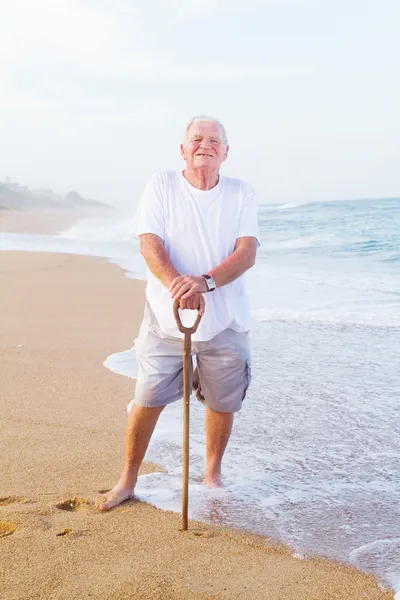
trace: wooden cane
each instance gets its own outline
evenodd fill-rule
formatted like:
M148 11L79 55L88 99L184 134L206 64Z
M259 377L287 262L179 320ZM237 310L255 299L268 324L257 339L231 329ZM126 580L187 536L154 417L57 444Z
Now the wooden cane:
M183 327L179 313L179 300L176 300L173 307L175 319L180 332L184 334L183 351L183 377L184 399L183 445L183 465L182 488L182 531L187 531L188 527L188 508L189 486L189 441L190 403L192 366L191 355L191 335L195 333L201 320L202 316L198 313L196 320L192 327Z

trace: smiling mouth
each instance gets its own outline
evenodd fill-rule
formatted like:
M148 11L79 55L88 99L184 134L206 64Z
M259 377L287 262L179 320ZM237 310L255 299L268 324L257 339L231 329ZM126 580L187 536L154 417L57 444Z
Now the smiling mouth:
M214 156L209 154L203 153L200 153L196 154L196 156L201 156L212 157Z

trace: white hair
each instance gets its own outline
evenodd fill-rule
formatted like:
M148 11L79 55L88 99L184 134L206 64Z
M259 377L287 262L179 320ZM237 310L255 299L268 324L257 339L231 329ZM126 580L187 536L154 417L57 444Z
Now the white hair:
M184 140L186 141L188 132L190 128L194 123L199 122L207 122L216 123L221 129L223 136L223 141L225 145L228 145L227 133L225 127L215 118L210 116L202 115L192 117L186 127Z

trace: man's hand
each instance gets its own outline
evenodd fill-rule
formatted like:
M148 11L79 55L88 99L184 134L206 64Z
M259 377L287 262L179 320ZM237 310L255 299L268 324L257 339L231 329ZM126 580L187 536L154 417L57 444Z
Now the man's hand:
M174 278L171 284L170 289L171 295L174 299L185 300L190 298L196 294L202 294L208 292L208 288L204 278L201 276L197 276L183 275Z
M180 298L180 308L183 309L198 310L200 315L204 315L205 305L205 301L202 293L198 292L186 299Z

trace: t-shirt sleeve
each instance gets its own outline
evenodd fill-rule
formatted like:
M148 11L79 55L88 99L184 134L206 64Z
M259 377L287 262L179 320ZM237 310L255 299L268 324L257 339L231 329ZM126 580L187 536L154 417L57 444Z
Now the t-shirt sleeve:
M152 176L148 182L140 199L136 222L135 231L136 237L149 233L155 234L164 240L165 234L164 196L164 189L162 173L157 173Z
M250 236L256 238L259 246L260 246L259 226L258 219L257 203L254 189L249 186L246 186L241 208L237 238Z

